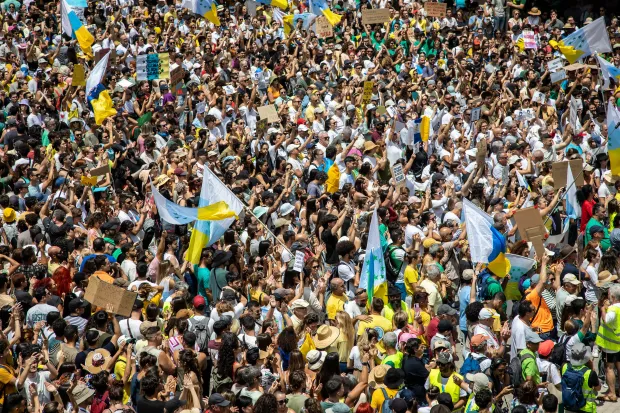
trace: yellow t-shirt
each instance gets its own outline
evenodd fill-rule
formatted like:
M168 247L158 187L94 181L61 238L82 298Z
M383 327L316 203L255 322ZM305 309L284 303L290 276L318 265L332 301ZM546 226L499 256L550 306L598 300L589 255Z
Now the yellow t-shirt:
M372 321L368 322L360 321L359 323L357 336L363 335L367 328L373 329L378 327L382 329L384 333L392 331L393 327L391 322L386 318L382 316L378 315L371 315Z
M152 303L158 306L159 307L162 296L162 294L161 293L157 293L157 294L153 296L151 300L144 300L143 305L142 313L145 318L146 316L146 310L149 304Z
M415 291L415 284L419 281L419 276L418 272L416 268L409 265L405 268L404 275L404 280L406 291L408 296L413 296Z
M385 399L381 388L375 390L372 394L371 403L371 407L373 407L377 413L382 413L382 406ZM398 389L393 389L385 388L385 391L390 399L395 397L398 392Z
M0 389L2 389L2 392L0 392L0 404L4 402L4 396L10 394L16 393L16 385L9 382L13 379L17 379L17 375L12 367L7 365L3 365L3 368L0 368Z
M125 356L119 356L118 360L114 368L114 373L119 381L123 379L127 365L127 361ZM124 388L123 395L123 399L122 401L125 405L129 401L131 388L130 389L131 384L131 380L128 380L127 384Z
M332 320L335 319L336 313L339 311L343 311L345 303L349 300L345 295L339 297L332 294L329 298L327 302L326 307L328 319Z

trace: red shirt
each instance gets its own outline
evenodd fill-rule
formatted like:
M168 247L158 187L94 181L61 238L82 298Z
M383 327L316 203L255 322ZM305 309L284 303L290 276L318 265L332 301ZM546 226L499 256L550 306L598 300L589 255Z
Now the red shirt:
M588 222L593 215L593 206L597 203L593 200L586 200L582 205L581 223L580 228L580 232L584 232Z
M437 317L433 317L428 325L425 330L426 337L429 344L430 345L432 338L437 334L438 330L439 318Z

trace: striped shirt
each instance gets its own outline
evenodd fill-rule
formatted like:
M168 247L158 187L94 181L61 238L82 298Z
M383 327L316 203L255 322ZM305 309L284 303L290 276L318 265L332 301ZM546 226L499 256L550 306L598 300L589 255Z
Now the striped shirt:
M63 319L67 322L67 323L76 326L78 329L78 334L81 335L84 333L85 327L88 321L88 320L85 319L79 316L68 316Z

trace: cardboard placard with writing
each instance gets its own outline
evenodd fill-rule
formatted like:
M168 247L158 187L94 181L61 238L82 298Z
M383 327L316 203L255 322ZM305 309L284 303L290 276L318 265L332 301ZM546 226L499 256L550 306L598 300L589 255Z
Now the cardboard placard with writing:
M533 245L539 258L545 254L544 239L547 233L539 210L533 207L519 210L515 212L514 217L515 221L518 226L518 229L522 239L533 243Z
M374 82L370 81L365 81L364 84L363 89L362 104L368 104L371 100L373 90Z
M390 13L390 9L366 9L362 11L362 24L366 25L367 24L380 24L391 21Z
M446 12L447 4L445 3L432 2L429 2L425 3L424 8L428 17L434 17L443 18L446 16Z
M476 161L479 169L483 168L485 163L485 160L487 156L487 143L485 139L481 139L477 144L476 146L477 150L476 157Z
M564 80L567 78L566 71L564 70L558 70L558 71L551 73L550 78L552 83L556 83Z
M554 162L552 165L552 175L554 183L554 188L557 190L567 185L567 170L569 163L571 168L571 172L575 181L575 186L580 187L584 185L584 179L582 171L583 169L582 159L576 159L570 161Z
M548 62L547 65L549 72L555 72L562 69L563 65L562 59L561 58L557 58Z
M127 317L131 315L132 308L137 297L137 293L128 290L103 281L97 277L90 277L88 285L85 292L84 299L96 307L100 307L111 313Z
M80 64L76 64L73 68L72 86L86 86L86 83L84 66Z
M267 118L263 118L258 121L257 120L256 130L256 134L259 139L263 137L267 130L268 122Z
M396 164L391 168L392 170L392 175L394 179L396 188L397 187L401 187L405 185L405 182L406 178L404 174L403 167L403 165L399 163L400 164Z
M170 71L170 78L171 92L176 95L178 88L177 90L177 85L183 80L185 73L185 71L181 65L177 65L175 64L170 66L171 70Z
M325 16L320 16L315 19L316 27L316 33L318 38L324 39L329 38L334 36L333 28Z
M273 105L265 105L267 106L258 107L258 111L261 119L266 119L270 123L275 123L280 121L275 105L271 104Z
M103 166L93 169L90 172L91 176L100 176L105 175L110 172L110 168L109 165L103 165Z

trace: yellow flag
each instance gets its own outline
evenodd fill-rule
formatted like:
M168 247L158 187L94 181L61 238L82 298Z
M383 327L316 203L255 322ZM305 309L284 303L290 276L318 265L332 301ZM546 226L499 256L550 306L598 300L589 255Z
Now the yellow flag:
M103 121L108 117L116 115L117 111L114 109L114 105L112 99L111 99L107 90L100 92L100 93L98 98L91 101L91 105L92 105L96 123L98 125L102 125Z

